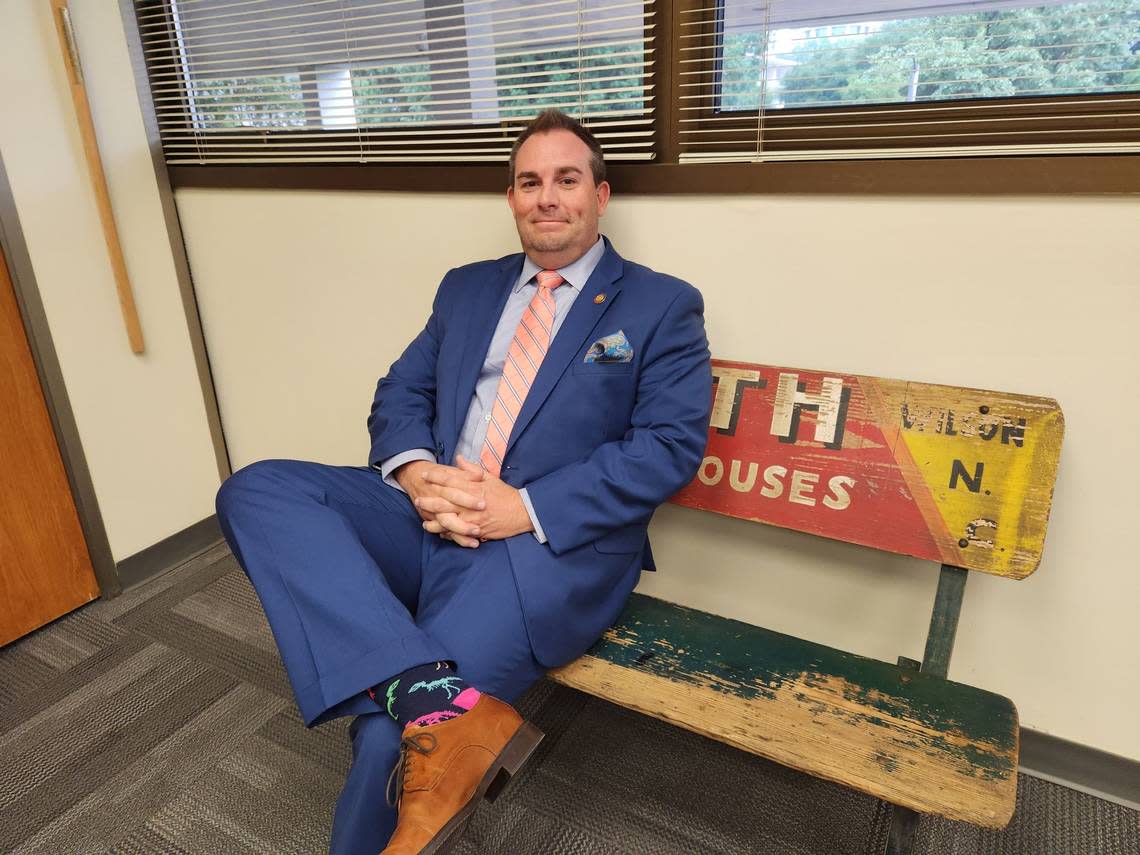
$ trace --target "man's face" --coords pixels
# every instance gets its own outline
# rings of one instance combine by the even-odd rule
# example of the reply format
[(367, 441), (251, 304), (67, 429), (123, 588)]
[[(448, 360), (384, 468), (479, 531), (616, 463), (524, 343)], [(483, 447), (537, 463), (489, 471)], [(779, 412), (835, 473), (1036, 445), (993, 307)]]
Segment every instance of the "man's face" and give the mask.
[(610, 194), (609, 185), (605, 182), (595, 186), (590, 164), (590, 149), (570, 131), (556, 130), (530, 136), (517, 152), (514, 183), (508, 190), (508, 198), (524, 251), (536, 262), (550, 269), (564, 266), (584, 254), (598, 239), (598, 220), (604, 213)]

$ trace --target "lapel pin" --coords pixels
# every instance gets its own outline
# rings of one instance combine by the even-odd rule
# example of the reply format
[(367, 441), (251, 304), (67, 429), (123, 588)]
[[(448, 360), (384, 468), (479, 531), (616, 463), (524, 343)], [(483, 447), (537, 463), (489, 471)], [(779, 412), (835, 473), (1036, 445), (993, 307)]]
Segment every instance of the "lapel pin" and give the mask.
[(594, 299), (595, 304), (600, 304), (604, 302), (607, 296), (603, 293), (599, 293)]

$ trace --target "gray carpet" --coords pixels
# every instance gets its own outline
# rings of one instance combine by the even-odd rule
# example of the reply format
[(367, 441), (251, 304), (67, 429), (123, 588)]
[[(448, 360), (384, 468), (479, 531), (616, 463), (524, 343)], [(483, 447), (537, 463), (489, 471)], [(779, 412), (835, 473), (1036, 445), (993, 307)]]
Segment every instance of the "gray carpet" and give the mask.
[[(266, 623), (251, 588), (227, 550), (223, 547), (114, 600), (92, 603), (0, 651), (0, 852), (27, 855), (298, 853), (325, 852), (333, 804), (350, 759), (345, 720), (308, 732), (299, 721)], [(520, 706), (548, 734), (535, 760), (495, 804), (482, 806), (452, 855), (730, 855), (873, 855), (883, 850), (887, 808), (875, 799), (809, 777), (545, 681), (530, 691)], [(917, 855), (1120, 855), (1140, 853), (1140, 813), (1022, 774), (1014, 820), (1001, 834), (962, 824), (925, 818), (918, 829)]]

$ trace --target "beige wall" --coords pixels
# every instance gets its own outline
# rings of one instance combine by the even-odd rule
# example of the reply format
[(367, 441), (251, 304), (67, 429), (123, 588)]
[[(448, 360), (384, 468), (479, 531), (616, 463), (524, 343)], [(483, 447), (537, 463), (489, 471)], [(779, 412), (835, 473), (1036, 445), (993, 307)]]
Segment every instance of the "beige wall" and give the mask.
[(117, 3), (101, 0), (74, 0), (71, 4), (108, 181), (147, 344), (147, 354), (136, 357), (128, 347), (92, 190), (89, 185), (74, 110), (47, 0), (0, 0), (0, 149), (114, 558), (119, 561), (211, 515), (218, 475)]
[[(704, 291), (712, 350), (721, 357), (1047, 395), (1059, 399), (1066, 413), (1067, 435), (1044, 562), (1038, 574), (1019, 584), (972, 573), (951, 677), (1011, 696), (1029, 727), (1139, 760), (1140, 654), (1134, 616), (1140, 588), (1129, 532), (1140, 512), (1135, 482), (1140, 405), (1129, 393), (1140, 357), (1140, 294), (1135, 267), (1140, 198), (945, 199), (919, 198), (623, 198), (618, 193), (604, 228), (626, 256), (687, 278)], [(375, 381), (425, 320), (436, 283), (447, 267), (516, 250), (516, 239), (502, 199), (486, 196), (185, 190), (178, 195), (234, 467), (271, 455), (362, 465), (368, 445), (364, 422)], [(931, 564), (677, 508), (664, 508), (652, 529), (661, 570), (642, 589), (671, 599), (884, 659), (920, 657), (937, 574)]]

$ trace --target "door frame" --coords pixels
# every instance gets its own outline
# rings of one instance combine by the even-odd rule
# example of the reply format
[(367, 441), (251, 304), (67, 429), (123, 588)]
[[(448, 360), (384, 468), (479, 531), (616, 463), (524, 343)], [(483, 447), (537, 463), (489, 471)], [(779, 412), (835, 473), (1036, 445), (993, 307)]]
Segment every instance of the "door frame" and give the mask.
[(16, 300), (72, 495), (97, 582), (103, 598), (113, 597), (121, 593), (122, 588), (70, 402), (22, 231), (4, 164), (0, 157), (0, 244), (14, 288)]

